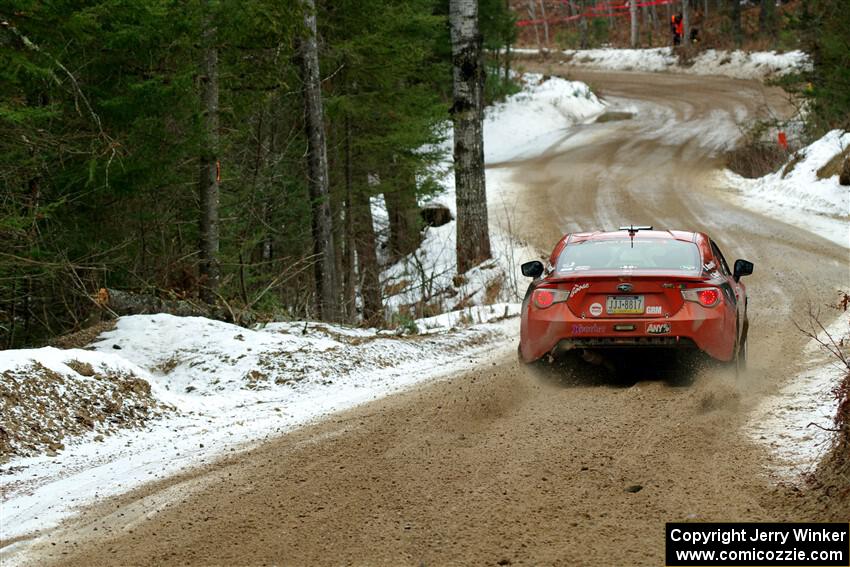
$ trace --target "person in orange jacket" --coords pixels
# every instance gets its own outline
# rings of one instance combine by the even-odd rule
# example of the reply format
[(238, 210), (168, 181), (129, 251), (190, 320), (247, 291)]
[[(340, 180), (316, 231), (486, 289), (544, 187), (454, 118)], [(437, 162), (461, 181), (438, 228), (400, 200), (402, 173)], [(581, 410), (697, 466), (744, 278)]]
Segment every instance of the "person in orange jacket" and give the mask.
[(682, 39), (684, 31), (683, 26), (683, 16), (680, 12), (679, 14), (671, 16), (671, 32), (673, 36), (673, 43), (675, 47), (681, 44)]

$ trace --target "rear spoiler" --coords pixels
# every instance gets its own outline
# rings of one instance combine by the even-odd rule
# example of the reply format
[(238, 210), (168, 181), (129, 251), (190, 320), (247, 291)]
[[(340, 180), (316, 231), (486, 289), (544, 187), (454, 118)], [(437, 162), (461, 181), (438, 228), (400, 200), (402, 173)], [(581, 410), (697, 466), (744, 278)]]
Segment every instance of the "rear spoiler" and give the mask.
[(547, 283), (568, 283), (577, 281), (622, 279), (624, 281), (637, 281), (692, 282), (704, 282), (710, 280), (701, 271), (670, 271), (660, 274), (653, 271), (647, 271), (635, 270), (625, 273), (621, 270), (595, 270), (574, 272), (567, 276), (551, 277), (547, 279)]

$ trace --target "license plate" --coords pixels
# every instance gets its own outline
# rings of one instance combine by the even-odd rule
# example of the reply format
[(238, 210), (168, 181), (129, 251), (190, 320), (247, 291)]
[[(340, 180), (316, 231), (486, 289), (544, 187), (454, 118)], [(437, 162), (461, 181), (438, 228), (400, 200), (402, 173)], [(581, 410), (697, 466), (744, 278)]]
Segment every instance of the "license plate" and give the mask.
[(619, 314), (644, 314), (644, 296), (608, 296), (606, 304), (606, 309), (607, 313), (612, 315)]

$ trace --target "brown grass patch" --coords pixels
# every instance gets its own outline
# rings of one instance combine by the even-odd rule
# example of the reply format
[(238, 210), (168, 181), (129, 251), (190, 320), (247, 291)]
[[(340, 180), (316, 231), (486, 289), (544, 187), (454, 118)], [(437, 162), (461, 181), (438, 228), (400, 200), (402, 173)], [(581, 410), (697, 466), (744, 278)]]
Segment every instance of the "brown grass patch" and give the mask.
[(166, 375), (173, 371), (180, 363), (181, 361), (173, 356), (154, 367), (154, 370), (161, 373), (161, 374)]
[(819, 179), (827, 179), (840, 174), (845, 161), (850, 155), (850, 146), (834, 156), (823, 166), (816, 172)]
[(502, 278), (495, 278), (486, 284), (484, 301), (486, 305), (498, 302), (502, 292), (503, 286)]
[(788, 157), (788, 152), (773, 144), (757, 141), (749, 141), (726, 153), (726, 167), (745, 178), (758, 178), (778, 170), (784, 164)]
[(88, 377), (94, 376), (95, 372), (91, 364), (85, 363), (75, 359), (66, 362), (65, 364), (80, 375)]
[(402, 279), (397, 282), (389, 284), (384, 287), (384, 297), (390, 297), (399, 294), (405, 291), (411, 285), (410, 281), (406, 279)]
[(782, 178), (784, 178), (791, 173), (796, 166), (801, 162), (804, 157), (802, 153), (796, 152), (784, 167), (782, 171)]
[(107, 320), (95, 324), (89, 327), (67, 334), (57, 337), (48, 342), (48, 346), (64, 349), (80, 348), (84, 348), (97, 339), (100, 334), (114, 329), (116, 324), (116, 320)]
[(167, 408), (161, 405), (151, 396), (149, 384), (131, 373), (109, 370), (95, 372), (91, 365), (77, 360), (69, 360), (64, 362), (78, 374), (54, 372), (37, 362), (4, 371), (0, 376), (0, 464), (15, 456), (53, 455), (64, 448), (68, 441), (89, 433), (107, 435), (122, 429), (143, 427), (147, 421), (161, 415)]

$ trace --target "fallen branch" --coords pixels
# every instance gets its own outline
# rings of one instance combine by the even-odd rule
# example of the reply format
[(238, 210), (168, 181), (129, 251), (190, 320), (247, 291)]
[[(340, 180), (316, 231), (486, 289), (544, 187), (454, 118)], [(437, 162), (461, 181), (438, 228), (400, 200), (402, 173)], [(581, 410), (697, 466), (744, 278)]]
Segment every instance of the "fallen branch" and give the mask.
[(96, 302), (101, 308), (107, 310), (116, 315), (131, 315), (164, 313), (179, 316), (197, 316), (232, 322), (234, 316), (226, 310), (218, 306), (195, 303), (188, 300), (168, 300), (151, 295), (135, 293), (112, 289), (103, 289), (98, 293)]

